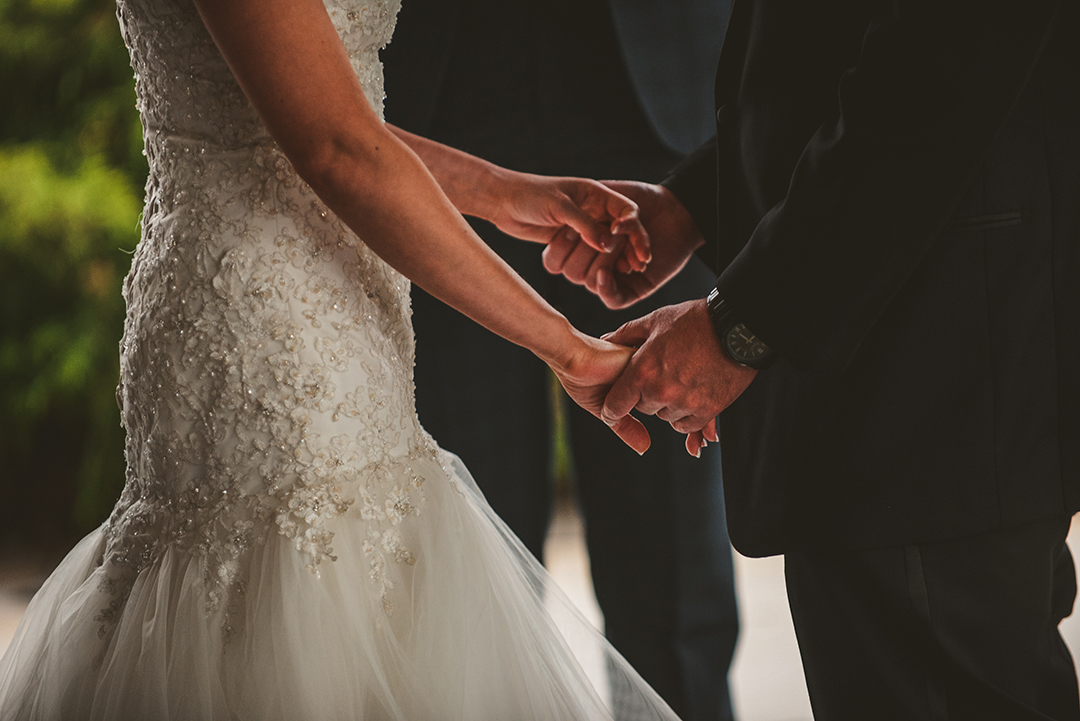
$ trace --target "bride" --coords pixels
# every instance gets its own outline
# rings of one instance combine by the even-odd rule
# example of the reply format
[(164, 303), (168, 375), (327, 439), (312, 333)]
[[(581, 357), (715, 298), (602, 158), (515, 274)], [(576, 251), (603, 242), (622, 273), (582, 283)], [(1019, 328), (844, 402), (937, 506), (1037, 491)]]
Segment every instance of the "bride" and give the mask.
[[(424, 433), (413, 410), (409, 278), (500, 335), (530, 349), (549, 364), (574, 399), (595, 412), (631, 351), (581, 335), (478, 240), (458, 212), (481, 216), (524, 238), (546, 242), (567, 225), (591, 244), (626, 254), (620, 263), (640, 270), (648, 260), (647, 241), (630, 202), (592, 181), (518, 175), (382, 124), (380, 49), (390, 38), (398, 6), (389, 0), (209, 0), (118, 0), (118, 18), (132, 58), (150, 168), (140, 243), (123, 290), (128, 305), (117, 397), (127, 435), (125, 489), (108, 521), (78, 544), (35, 596), (0, 667), (0, 719), (398, 720), (673, 719), (675, 715), (578, 615), (484, 501), (463, 467)], [(630, 418), (614, 430), (640, 452), (649, 444), (644, 429)], [(591, 680), (580, 662), (591, 651), (607, 673)]]

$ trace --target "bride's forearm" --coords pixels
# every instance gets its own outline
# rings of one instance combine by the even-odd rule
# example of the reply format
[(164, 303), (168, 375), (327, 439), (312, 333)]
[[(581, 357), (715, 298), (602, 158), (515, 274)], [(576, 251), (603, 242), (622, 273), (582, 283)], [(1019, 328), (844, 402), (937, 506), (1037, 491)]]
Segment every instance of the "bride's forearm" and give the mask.
[(387, 123), (385, 127), (418, 155), (447, 196), (460, 213), (494, 221), (503, 209), (506, 197), (506, 191), (514, 181), (522, 175), (467, 153), (414, 134)]
[(547, 303), (474, 233), (436, 182), (429, 169), (411, 149), (388, 133), (383, 142), (366, 142), (354, 152), (344, 149), (333, 164), (300, 171), (320, 197), (367, 245), (394, 268), (433, 295), (503, 337), (525, 347), (553, 366), (567, 366), (580, 351), (585, 337)]
[(580, 178), (544, 176), (510, 170), (442, 144), (417, 136), (387, 124), (387, 130), (416, 153), (459, 212), (489, 221), (504, 233), (523, 240), (549, 243), (565, 230), (582, 238), (587, 245), (596, 250), (611, 250), (617, 242), (614, 235), (623, 235), (628, 242), (622, 257), (628, 270), (643, 271), (650, 259), (648, 236), (638, 217), (635, 204), (599, 182)]

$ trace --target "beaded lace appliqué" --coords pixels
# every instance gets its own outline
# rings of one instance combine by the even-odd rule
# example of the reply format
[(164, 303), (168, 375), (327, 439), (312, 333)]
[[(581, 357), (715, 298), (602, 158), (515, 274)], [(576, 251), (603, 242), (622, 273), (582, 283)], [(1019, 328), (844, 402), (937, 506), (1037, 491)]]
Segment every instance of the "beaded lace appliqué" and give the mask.
[[(244, 592), (244, 556), (275, 532), (290, 538), (313, 572), (334, 557), (328, 521), (349, 513), (365, 523), (373, 589), (389, 614), (393, 584), (384, 571), (389, 563), (415, 564), (401, 530), (424, 504), (422, 480), (413, 467), (436, 456), (434, 446), (418, 426), (412, 402), (413, 341), (409, 318), (408, 282), (369, 251), (310, 191), (266, 133), (188, 0), (118, 0), (118, 19), (131, 56), (149, 163), (143, 235), (123, 290), (129, 309), (121, 349), (121, 382), (117, 393), (127, 437), (128, 474), (125, 489), (108, 523), (103, 589), (113, 600), (98, 616), (103, 636), (110, 631), (138, 573), (173, 549), (205, 559), (209, 611), (224, 610)], [(383, 96), (379, 50), (390, 39), (398, 7), (396, 0), (327, 0), (327, 9), (346, 46), (365, 93), (381, 115)]]

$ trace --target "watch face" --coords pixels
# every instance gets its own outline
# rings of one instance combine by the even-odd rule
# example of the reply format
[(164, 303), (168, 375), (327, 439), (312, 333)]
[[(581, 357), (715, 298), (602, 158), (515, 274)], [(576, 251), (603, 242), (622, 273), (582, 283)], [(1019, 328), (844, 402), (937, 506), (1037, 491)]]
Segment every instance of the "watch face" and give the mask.
[(744, 365), (753, 366), (767, 359), (772, 354), (772, 349), (748, 330), (744, 323), (737, 323), (728, 330), (724, 337), (725, 348), (733, 360)]

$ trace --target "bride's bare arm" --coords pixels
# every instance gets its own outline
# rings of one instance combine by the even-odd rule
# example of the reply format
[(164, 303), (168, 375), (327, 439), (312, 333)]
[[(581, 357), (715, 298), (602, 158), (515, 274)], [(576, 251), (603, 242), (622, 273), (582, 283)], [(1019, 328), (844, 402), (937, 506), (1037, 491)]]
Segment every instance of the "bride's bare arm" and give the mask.
[(507, 234), (523, 239), (545, 243), (569, 239), (558, 231), (565, 227), (594, 249), (611, 251), (630, 271), (644, 271), (651, 258), (648, 236), (639, 218), (637, 206), (630, 200), (597, 181), (571, 177), (550, 177), (512, 171), (463, 152), (388, 124), (387, 128), (419, 155), (450, 200), (461, 213), (487, 219)]
[[(196, 5), (208, 29), (244, 91), (283, 151), (320, 198), (383, 259), (429, 292), (505, 338), (530, 349), (553, 368), (578, 402), (597, 414), (607, 389), (627, 360), (629, 352), (580, 333), (510, 269), (467, 225), (415, 152), (385, 127), (365, 98), (343, 46), (321, 0), (196, 0)], [(649, 445), (647, 432), (635, 421), (628, 421), (614, 430), (639, 452)]]

